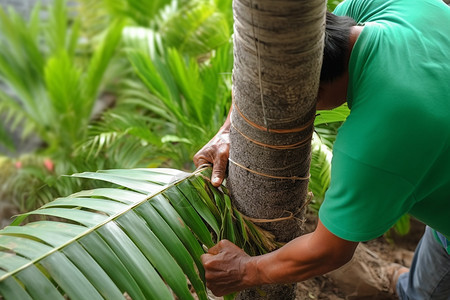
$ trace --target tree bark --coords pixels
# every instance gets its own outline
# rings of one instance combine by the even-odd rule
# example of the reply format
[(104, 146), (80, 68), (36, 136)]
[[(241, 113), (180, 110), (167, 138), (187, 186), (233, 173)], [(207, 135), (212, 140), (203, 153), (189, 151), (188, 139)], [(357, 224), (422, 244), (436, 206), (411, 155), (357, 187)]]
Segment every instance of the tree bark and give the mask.
[[(309, 173), (310, 155), (310, 139), (312, 134), (323, 49), (323, 35), (325, 19), (326, 3), (322, 0), (233, 0), (233, 11), (235, 20), (234, 33), (233, 107), (231, 119), (229, 176), (227, 182), (235, 205), (243, 214), (253, 218), (270, 220), (289, 216), (288, 220), (270, 222), (259, 224), (264, 228), (274, 233), (279, 241), (286, 242), (301, 234), (301, 208), (306, 198)], [(295, 293), (292, 285), (271, 287), (242, 292), (239, 298), (244, 299), (294, 299)]]

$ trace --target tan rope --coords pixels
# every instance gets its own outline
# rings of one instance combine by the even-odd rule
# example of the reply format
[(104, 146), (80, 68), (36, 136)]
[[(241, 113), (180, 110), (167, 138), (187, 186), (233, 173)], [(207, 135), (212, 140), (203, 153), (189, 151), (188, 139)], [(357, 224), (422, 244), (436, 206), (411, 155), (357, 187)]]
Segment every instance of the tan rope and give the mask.
[(288, 145), (272, 145), (263, 143), (255, 140), (247, 136), (234, 126), (233, 122), (231, 122), (231, 126), (241, 135), (246, 139), (253, 143), (263, 147), (265, 147), (277, 150), (286, 150), (295, 149), (299, 148), (309, 142), (312, 138), (312, 134), (306, 137), (302, 140), (296, 143)]
[(246, 123), (247, 123), (253, 127), (258, 129), (262, 131), (266, 131), (266, 132), (283, 134), (290, 133), (294, 133), (303, 131), (313, 124), (315, 119), (315, 116), (304, 125), (304, 126), (296, 128), (288, 129), (270, 129), (257, 124), (253, 122), (243, 115), (243, 114), (235, 102), (233, 100), (233, 105), (235, 109)]
[(299, 212), (300, 212), (310, 203), (313, 198), (313, 193), (311, 192), (310, 191), (307, 195), (306, 200), (303, 204), (298, 211)]
[(256, 218), (249, 217), (239, 212), (242, 216), (244, 218), (253, 222), (254, 223), (267, 223), (284, 221), (296, 218), (295, 215), (302, 211), (311, 201), (313, 197), (311, 192), (307, 194), (306, 200), (300, 208), (297, 213), (293, 213), (289, 211), (284, 211), (290, 214), (288, 215), (290, 216), (277, 218), (272, 219), (268, 219)]
[(271, 175), (252, 170), (234, 161), (230, 158), (228, 158), (229, 162), (230, 162), (237, 166), (250, 172), (261, 176), (275, 179), (288, 180), (307, 180), (310, 178), (310, 174), (306, 177), (302, 177), (294, 176), (290, 177), (276, 176)]
[(241, 213), (240, 213), (244, 219), (246, 219), (253, 222), (254, 223), (265, 223), (278, 222), (288, 220), (295, 218), (293, 213), (288, 211), (289, 215), (290, 216), (278, 218), (272, 219), (265, 219), (255, 218), (249, 217)]

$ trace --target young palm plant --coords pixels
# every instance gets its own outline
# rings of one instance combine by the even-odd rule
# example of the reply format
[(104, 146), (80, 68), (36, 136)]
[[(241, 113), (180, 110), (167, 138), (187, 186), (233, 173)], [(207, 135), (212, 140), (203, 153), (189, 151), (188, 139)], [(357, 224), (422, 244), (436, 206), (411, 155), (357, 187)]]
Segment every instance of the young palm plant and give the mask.
[[(7, 175), (2, 173), (2, 186), (0, 196), (4, 200), (16, 202), (22, 209), (26, 208), (22, 201), (25, 196), (17, 195), (17, 191), (30, 194), (43, 200), (49, 197), (42, 193), (40, 197), (36, 191), (53, 183), (60, 174), (74, 173), (88, 162), (73, 156), (74, 145), (85, 138), (103, 80), (102, 79), (120, 41), (123, 24), (120, 20), (114, 21), (104, 33), (92, 53), (87, 56), (79, 51), (78, 44), (81, 39), (79, 19), (73, 19), (64, 0), (56, 0), (48, 8), (48, 14), (45, 19), (41, 19), (42, 8), (37, 4), (27, 21), (12, 10), (6, 12), (0, 8), (0, 79), (10, 92), (0, 91), (0, 109), (4, 123), (11, 129), (19, 131), (24, 140), (31, 135), (38, 137), (42, 145), (36, 152), (8, 161), (3, 161), (3, 165), (17, 164), (16, 172)], [(0, 143), (12, 147), (11, 139), (1, 127)], [(52, 167), (44, 167), (46, 161), (51, 163)]]
[[(85, 299), (123, 299), (125, 294), (134, 299), (172, 299), (174, 294), (180, 299), (194, 299), (189, 287), (193, 288), (199, 299), (207, 299), (203, 268), (199, 258), (206, 247), (212, 247), (217, 239), (227, 238), (243, 248), (250, 254), (264, 253), (276, 247), (270, 235), (260, 229), (233, 208), (226, 188), (216, 189), (208, 181), (210, 170), (201, 170), (191, 174), (171, 169), (135, 169), (131, 170), (114, 170), (75, 174), (77, 178), (99, 179), (117, 185), (113, 187), (82, 191), (63, 198), (59, 198), (32, 212), (19, 216), (12, 225), (0, 230), (0, 294), (6, 299)], [(40, 220), (21, 226), (17, 225), (29, 216), (42, 216)]]
[(101, 82), (102, 77), (121, 37), (122, 22), (114, 22), (99, 45), (87, 65), (77, 65), (77, 57), (76, 48), (79, 36), (79, 24), (76, 20), (69, 28), (70, 21), (64, 0), (57, 0), (50, 8), (48, 20), (44, 23), (40, 19), (40, 5), (35, 7), (28, 22), (12, 10), (7, 15), (0, 7), (0, 75), (2, 80), (15, 95), (11, 96), (4, 92), (0, 93), (0, 109), (6, 116), (6, 122), (14, 126), (21, 125), (24, 138), (32, 133), (37, 135), (48, 147), (50, 152), (60, 150), (69, 152), (73, 144), (83, 138), (86, 126), (89, 122)]

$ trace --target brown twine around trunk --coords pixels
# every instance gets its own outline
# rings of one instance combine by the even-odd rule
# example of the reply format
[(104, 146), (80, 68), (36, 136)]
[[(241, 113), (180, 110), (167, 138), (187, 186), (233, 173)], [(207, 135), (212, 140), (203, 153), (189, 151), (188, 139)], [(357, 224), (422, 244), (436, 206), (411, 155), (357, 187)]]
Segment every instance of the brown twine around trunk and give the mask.
[(311, 134), (307, 136), (303, 139), (296, 143), (288, 145), (273, 145), (260, 142), (255, 140), (251, 138), (246, 135), (235, 126), (234, 126), (233, 122), (231, 122), (231, 126), (242, 136), (247, 140), (257, 145), (277, 150), (287, 150), (296, 149), (301, 147), (305, 145), (312, 140), (313, 131)]
[(308, 193), (308, 198), (307, 196), (306, 200), (297, 212), (298, 213), (294, 213), (289, 211), (284, 211), (289, 214), (289, 216), (271, 219), (259, 218), (255, 218), (249, 217), (239, 212), (242, 216), (243, 218), (248, 220), (254, 223), (270, 223), (283, 221), (290, 220), (296, 218), (296, 216), (295, 215), (302, 211), (310, 202), (312, 198), (312, 193)]
[(235, 108), (233, 111), (235, 110), (241, 116), (244, 121), (253, 127), (262, 131), (273, 133), (283, 134), (290, 133), (297, 133), (303, 131), (309, 127), (314, 123), (315, 117), (315, 116), (310, 120), (303, 126), (295, 128), (287, 129), (270, 129), (263, 126), (257, 124), (247, 118), (242, 112), (237, 105), (235, 101), (233, 101), (233, 107)]
[(230, 158), (228, 158), (229, 162), (230, 162), (239, 167), (254, 174), (256, 174), (265, 177), (276, 179), (287, 180), (291, 180), (295, 181), (300, 180), (307, 180), (310, 178), (310, 174), (307, 175), (309, 176), (303, 177), (293, 176), (287, 177), (283, 176), (279, 176), (271, 175), (256, 171), (248, 168), (234, 161)]

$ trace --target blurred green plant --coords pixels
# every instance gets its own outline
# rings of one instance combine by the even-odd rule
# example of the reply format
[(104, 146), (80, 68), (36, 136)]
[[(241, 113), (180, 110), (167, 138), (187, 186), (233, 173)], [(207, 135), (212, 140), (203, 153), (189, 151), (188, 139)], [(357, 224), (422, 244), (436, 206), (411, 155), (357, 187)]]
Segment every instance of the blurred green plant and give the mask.
[(7, 15), (0, 7), (0, 74), (2, 82), (12, 90), (12, 96), (0, 91), (0, 109), (5, 115), (5, 122), (10, 125), (12, 129), (21, 129), (23, 139), (35, 133), (46, 145), (48, 153), (60, 152), (66, 155), (70, 153), (74, 144), (85, 137), (87, 129), (102, 80), (103, 75), (111, 59), (120, 40), (123, 25), (120, 21), (112, 24), (86, 66), (78, 66), (75, 61), (79, 29), (79, 24), (76, 20), (69, 28), (69, 20), (65, 1), (57, 0), (51, 8), (47, 22), (43, 24), (39, 17), (40, 5), (36, 6), (28, 22), (12, 10)]
[(337, 7), (336, 6), (340, 4), (343, 0), (328, 0), (327, 3), (327, 7), (330, 12), (335, 11), (333, 10)]
[(330, 148), (326, 145), (321, 137), (316, 133), (315, 133), (312, 140), (311, 149), (311, 155), (310, 174), (311, 174), (308, 187), (309, 191), (313, 194), (309, 206), (313, 211), (318, 212), (319, 209), (325, 197), (325, 193), (329, 186), (331, 177), (331, 166), (332, 152)]
[[(30, 200), (26, 204), (23, 199), (34, 199), (38, 202), (54, 198), (54, 191), (49, 195), (45, 195), (45, 191), (53, 184), (60, 175), (75, 172), (86, 167), (94, 168), (102, 165), (98, 163), (87, 162), (82, 158), (73, 156), (74, 145), (84, 139), (87, 134), (87, 127), (92, 118), (95, 104), (101, 89), (104, 75), (120, 41), (124, 23), (116, 19), (103, 34), (101, 39), (88, 59), (84, 54), (78, 52), (78, 44), (81, 39), (79, 19), (72, 17), (64, 0), (56, 0), (47, 8), (48, 13), (45, 19), (40, 18), (43, 8), (37, 4), (27, 20), (11, 9), (7, 13), (0, 7), (0, 79), (9, 92), (0, 91), (0, 108), (3, 120), (0, 126), (0, 143), (14, 151), (14, 145), (10, 136), (10, 131), (20, 132), (22, 140), (36, 135), (42, 143), (40, 148), (34, 152), (10, 161), (3, 160), (2, 165), (16, 165), (14, 169), (8, 168), (9, 172), (0, 173), (2, 184), (0, 195), (3, 201), (13, 201), (23, 210), (34, 206)], [(50, 172), (44, 165), (44, 161), (50, 161), (54, 167)], [(11, 129), (5, 131), (5, 124)]]
[(67, 154), (71, 152), (72, 147), (75, 143), (84, 138), (102, 80), (103, 75), (113, 55), (120, 40), (123, 23), (118, 21), (112, 24), (93, 54), (87, 65), (80, 66), (76, 64), (76, 48), (79, 35), (79, 22), (75, 20), (72, 26), (68, 25), (70, 21), (64, 0), (57, 0), (50, 8), (48, 19), (45, 23), (39, 19), (40, 8), (39, 4), (35, 7), (28, 22), (11, 9), (7, 15), (0, 7), (0, 76), (2, 81), (12, 91), (12, 95), (0, 91), (0, 109), (5, 115), (5, 121), (13, 129), (18, 129), (19, 125), (22, 130), (22, 137), (26, 138), (31, 134), (37, 135), (46, 145), (48, 153), (59, 152)]

